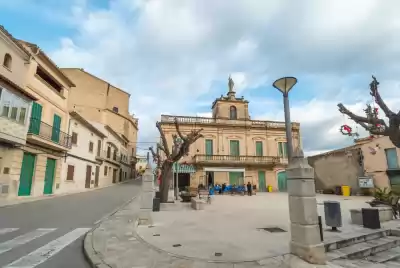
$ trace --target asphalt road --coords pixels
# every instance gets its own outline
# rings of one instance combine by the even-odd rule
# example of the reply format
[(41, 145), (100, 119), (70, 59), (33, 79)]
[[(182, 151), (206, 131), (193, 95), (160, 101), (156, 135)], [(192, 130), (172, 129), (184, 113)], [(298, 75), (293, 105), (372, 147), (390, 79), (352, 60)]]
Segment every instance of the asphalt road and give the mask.
[(140, 181), (131, 181), (126, 183), (88, 192), (75, 194), (5, 207), (0, 207), (0, 267), (49, 268), (90, 268), (85, 259), (82, 250), (83, 235), (94, 226), (97, 222), (111, 213), (140, 192)]

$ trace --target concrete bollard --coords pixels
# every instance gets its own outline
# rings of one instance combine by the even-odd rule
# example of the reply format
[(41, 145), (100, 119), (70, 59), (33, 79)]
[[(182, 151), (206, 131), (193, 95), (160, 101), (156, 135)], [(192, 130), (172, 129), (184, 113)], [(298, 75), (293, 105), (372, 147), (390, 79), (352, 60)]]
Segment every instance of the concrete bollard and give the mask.
[(287, 170), (286, 168), (289, 202), (289, 209), (291, 225), (291, 234), (290, 249), (291, 253), (312, 264), (326, 264), (326, 257), (324, 245), (321, 240), (318, 218), (314, 176), (314, 169), (310, 166), (305, 158), (301, 149), (297, 149), (294, 153)]
[(149, 164), (148, 164), (144, 173), (142, 176), (142, 190), (140, 204), (140, 211), (138, 219), (140, 225), (151, 225), (153, 221), (152, 221), (153, 199), (155, 195), (154, 182), (154, 175)]

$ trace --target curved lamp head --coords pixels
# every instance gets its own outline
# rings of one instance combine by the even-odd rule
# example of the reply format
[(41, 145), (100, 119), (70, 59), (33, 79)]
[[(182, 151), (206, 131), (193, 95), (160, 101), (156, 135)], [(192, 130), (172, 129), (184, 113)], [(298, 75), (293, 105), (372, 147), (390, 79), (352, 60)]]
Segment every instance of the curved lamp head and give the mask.
[(292, 88), (297, 82), (297, 79), (294, 77), (282, 77), (284, 78), (277, 79), (273, 84), (273, 86), (283, 93), (285, 95), (287, 95)]

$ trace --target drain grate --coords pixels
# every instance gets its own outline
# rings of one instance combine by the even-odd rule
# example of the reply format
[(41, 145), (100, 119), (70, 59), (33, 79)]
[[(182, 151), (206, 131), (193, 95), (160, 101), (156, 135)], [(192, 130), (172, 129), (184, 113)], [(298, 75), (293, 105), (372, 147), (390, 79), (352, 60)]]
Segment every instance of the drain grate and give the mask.
[(218, 257), (222, 256), (224, 254), (217, 252), (215, 252), (215, 256)]
[(153, 225), (149, 225), (148, 228), (152, 228), (156, 226)]
[(153, 236), (160, 236), (160, 234), (153, 234)]
[(288, 232), (278, 227), (267, 227), (265, 228), (258, 228), (256, 229), (266, 231), (272, 233), (286, 232)]
[(181, 247), (183, 245), (179, 244), (174, 244), (173, 247)]

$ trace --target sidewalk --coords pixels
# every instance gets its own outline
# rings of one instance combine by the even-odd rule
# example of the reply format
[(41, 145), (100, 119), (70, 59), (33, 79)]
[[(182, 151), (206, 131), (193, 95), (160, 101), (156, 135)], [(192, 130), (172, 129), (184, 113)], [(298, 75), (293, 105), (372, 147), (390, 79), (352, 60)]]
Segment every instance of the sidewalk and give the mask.
[[(84, 243), (84, 252), (92, 267), (107, 268), (111, 267), (116, 268), (222, 268), (284, 268), (294, 267), (299, 268), (328, 267), (335, 268), (339, 267), (332, 264), (321, 266), (317, 266), (306, 263), (291, 254), (287, 254), (263, 259), (255, 261), (221, 261), (184, 256), (165, 251), (148, 243), (138, 235), (137, 230), (136, 221), (139, 210), (139, 202), (140, 198), (137, 198), (101, 223), (86, 235)], [(210, 246), (223, 241), (209, 241)], [(151, 226), (139, 226), (142, 228), (157, 229)], [(183, 232), (180, 236), (186, 236)]]
[(0, 197), (0, 207), (5, 207), (19, 204), (32, 202), (49, 199), (70, 195), (88, 192), (103, 189), (117, 185), (128, 182), (135, 179), (132, 179), (109, 185), (108, 186), (95, 188), (85, 189), (78, 191), (71, 192), (67, 193), (58, 194), (54, 194), (43, 196), (35, 196), (37, 197), (32, 196), (20, 197), (10, 198), (4, 197)]

